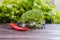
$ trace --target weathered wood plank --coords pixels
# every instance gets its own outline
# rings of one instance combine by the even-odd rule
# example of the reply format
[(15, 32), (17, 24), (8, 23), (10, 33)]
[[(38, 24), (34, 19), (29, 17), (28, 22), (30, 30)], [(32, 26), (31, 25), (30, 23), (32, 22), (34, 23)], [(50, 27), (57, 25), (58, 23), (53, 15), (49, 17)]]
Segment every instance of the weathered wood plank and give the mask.
[(60, 24), (55, 24), (57, 25), (53, 24), (47, 24), (45, 25), (45, 29), (34, 29), (26, 31), (19, 31), (7, 29), (10, 27), (8, 26), (7, 26), (0, 24), (1, 25), (0, 30), (0, 40), (60, 40)]
[(45, 29), (50, 29), (53, 30), (51, 29), (60, 30), (60, 24), (46, 24), (45, 27)]

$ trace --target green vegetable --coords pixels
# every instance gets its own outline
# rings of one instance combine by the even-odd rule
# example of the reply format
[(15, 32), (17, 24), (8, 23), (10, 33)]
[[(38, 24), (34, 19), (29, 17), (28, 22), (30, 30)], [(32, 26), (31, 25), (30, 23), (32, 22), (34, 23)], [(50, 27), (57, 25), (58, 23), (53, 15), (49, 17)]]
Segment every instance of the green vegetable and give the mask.
[(44, 16), (42, 12), (38, 10), (32, 10), (28, 11), (21, 16), (22, 21), (24, 22), (29, 21), (27, 22), (32, 22), (36, 21), (37, 23), (41, 23), (41, 21), (43, 21)]
[(56, 14), (56, 23), (60, 23), (60, 11), (57, 11)]
[[(54, 14), (52, 15), (52, 12), (51, 11), (53, 11), (55, 7), (55, 5), (52, 5), (52, 4), (48, 4), (49, 3), (49, 0), (4, 0), (3, 2), (0, 3), (0, 20), (2, 20), (0, 22), (2, 21), (3, 23), (6, 22), (7, 18), (9, 20), (9, 22), (21, 22), (21, 19), (23, 22), (29, 21), (29, 22), (36, 21), (37, 23), (41, 23), (42, 24), (42, 20), (48, 19), (49, 21), (50, 19), (54, 21), (53, 18), (55, 18)], [(51, 15), (52, 15), (52, 18)], [(53, 16), (54, 16), (54, 17)]]

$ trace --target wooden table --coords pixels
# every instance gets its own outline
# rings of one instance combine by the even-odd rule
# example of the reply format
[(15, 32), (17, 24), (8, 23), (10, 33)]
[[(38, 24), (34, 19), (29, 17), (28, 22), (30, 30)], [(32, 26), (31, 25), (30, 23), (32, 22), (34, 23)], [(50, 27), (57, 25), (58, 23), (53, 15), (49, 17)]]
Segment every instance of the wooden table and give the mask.
[[(60, 24), (47, 24), (45, 25), (45, 29), (36, 29), (25, 31), (21, 31), (11, 30), (6, 27), (10, 27), (8, 26), (6, 26), (2, 24), (0, 24), (0, 40), (60, 40)], [(4, 28), (3, 29), (3, 27), (4, 27)]]

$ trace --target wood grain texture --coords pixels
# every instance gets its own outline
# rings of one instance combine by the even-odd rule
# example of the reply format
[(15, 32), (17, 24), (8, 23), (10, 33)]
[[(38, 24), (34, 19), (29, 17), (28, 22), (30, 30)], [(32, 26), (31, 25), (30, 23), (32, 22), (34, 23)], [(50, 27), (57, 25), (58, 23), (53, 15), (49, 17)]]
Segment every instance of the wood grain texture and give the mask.
[(45, 25), (45, 29), (34, 29), (26, 31), (18, 31), (10, 29), (7, 28), (11, 28), (7, 25), (5, 24), (0, 24), (0, 40), (60, 40), (60, 24), (47, 24)]

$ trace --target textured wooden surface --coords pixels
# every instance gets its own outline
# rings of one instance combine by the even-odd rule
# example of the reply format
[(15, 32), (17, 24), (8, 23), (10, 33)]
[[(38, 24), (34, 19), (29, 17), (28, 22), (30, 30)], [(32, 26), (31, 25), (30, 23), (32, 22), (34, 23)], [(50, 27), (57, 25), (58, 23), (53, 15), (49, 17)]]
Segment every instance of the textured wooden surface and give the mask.
[[(0, 24), (0, 40), (60, 40), (60, 24), (47, 24), (45, 25), (45, 29), (37, 29), (25, 31), (18, 31), (14, 30), (10, 29), (12, 30), (8, 29), (10, 27)], [(3, 29), (3, 27), (4, 27), (4, 28)], [(7, 27), (8, 27), (8, 28), (7, 29)]]

